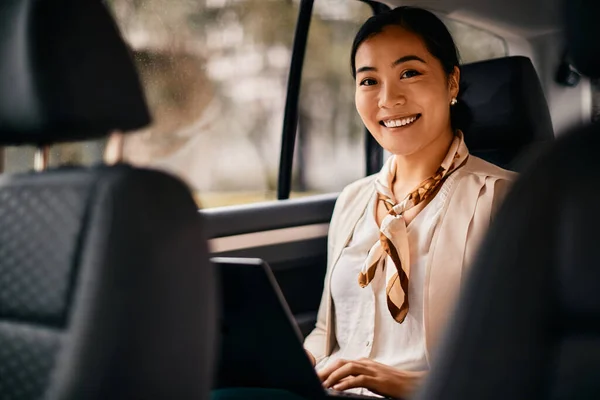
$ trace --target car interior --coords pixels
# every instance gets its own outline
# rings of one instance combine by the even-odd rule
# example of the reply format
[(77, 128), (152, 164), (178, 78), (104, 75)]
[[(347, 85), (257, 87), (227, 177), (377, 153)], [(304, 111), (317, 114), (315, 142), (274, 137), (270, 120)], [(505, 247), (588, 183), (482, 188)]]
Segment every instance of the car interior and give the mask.
[[(322, 26), (311, 24), (322, 2), (333, 10), (360, 3), (372, 14), (407, 4), (431, 9), (451, 23), (459, 23), (501, 39), (503, 53), (462, 64), (460, 101), (470, 109), (465, 138), (471, 154), (522, 174), (499, 211), (475, 261), (435, 364), (416, 399), (598, 398), (598, 372), (598, 264), (595, 253), (597, 156), (595, 79), (600, 78), (600, 48), (597, 43), (600, 6), (593, 0), (393, 0), (379, 1), (365, 0), (188, 0), (206, 7), (206, 19), (193, 20), (198, 27), (214, 18), (220, 8), (258, 4), (257, 10), (277, 9), (284, 3), (298, 12), (280, 24), (289, 29), (290, 51), (270, 54), (275, 61), (280, 53), (289, 65), (283, 88), (282, 115), (275, 120), (278, 138), (273, 180), (277, 199), (204, 208), (189, 177), (157, 165), (132, 162), (57, 165), (53, 149), (66, 144), (105, 140), (146, 128), (154, 117), (145, 73), (131, 54), (142, 54), (136, 43), (151, 43), (147, 37), (128, 34), (119, 21), (120, 0), (9, 0), (0, 4), (0, 240), (0, 399), (184, 398), (209, 399), (219, 352), (219, 282), (210, 257), (260, 259), (268, 263), (302, 335), (306, 336), (315, 325), (326, 270), (328, 226), (340, 189), (295, 195), (303, 143), (308, 143), (303, 101), (303, 69), (312, 63), (310, 47)], [(386, 155), (364, 127), (360, 127), (361, 177), (379, 171)], [(30, 145), (32, 166), (22, 173), (11, 169), (18, 150)], [(168, 20), (169, 6), (152, 11)], [(224, 36), (219, 41), (235, 41), (237, 36)], [(228, 119), (217, 111), (212, 119)], [(201, 169), (194, 174), (212, 175)]]

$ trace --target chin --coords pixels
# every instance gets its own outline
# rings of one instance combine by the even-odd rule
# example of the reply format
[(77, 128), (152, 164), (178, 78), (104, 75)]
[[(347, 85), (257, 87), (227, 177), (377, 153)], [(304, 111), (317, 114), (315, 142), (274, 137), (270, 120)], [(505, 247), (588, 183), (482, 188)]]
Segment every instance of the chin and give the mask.
[(405, 156), (411, 156), (421, 152), (425, 149), (428, 148), (442, 138), (442, 136), (432, 136), (422, 129), (404, 131), (395, 134), (391, 134), (388, 132), (379, 132), (380, 136), (377, 140), (383, 148), (394, 155)]
[(387, 143), (381, 144), (383, 148), (392, 154), (402, 156), (409, 156), (419, 152), (423, 147), (423, 143), (419, 143), (395, 140), (394, 142), (388, 141)]

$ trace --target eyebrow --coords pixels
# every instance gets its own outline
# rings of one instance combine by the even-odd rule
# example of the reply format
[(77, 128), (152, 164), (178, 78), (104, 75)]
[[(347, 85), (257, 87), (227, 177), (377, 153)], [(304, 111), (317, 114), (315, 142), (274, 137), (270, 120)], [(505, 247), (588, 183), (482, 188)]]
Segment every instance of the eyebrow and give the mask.
[[(392, 68), (397, 66), (405, 62), (412, 61), (418, 61), (423, 63), (426, 64), (426, 62), (421, 58), (415, 55), (408, 55), (399, 58), (391, 64)], [(356, 73), (366, 72), (371, 71), (377, 71), (377, 68), (369, 66), (365, 66), (357, 69)]]

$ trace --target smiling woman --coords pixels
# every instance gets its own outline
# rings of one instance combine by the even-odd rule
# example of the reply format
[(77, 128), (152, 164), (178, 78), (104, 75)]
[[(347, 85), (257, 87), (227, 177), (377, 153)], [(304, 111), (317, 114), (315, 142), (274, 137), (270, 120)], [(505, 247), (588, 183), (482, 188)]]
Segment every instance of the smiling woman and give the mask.
[(431, 357), (460, 287), (461, 277), (487, 228), (493, 214), (514, 175), (469, 154), (456, 113), (460, 103), (460, 69), (458, 51), (444, 23), (431, 12), (419, 8), (401, 7), (370, 18), (358, 31), (352, 49), (351, 64), (355, 82), (356, 108), (364, 124), (380, 145), (392, 154), (378, 174), (358, 181), (346, 187), (338, 199), (329, 230), (329, 264), (316, 328), (304, 342), (326, 387), (404, 398), (413, 391), (430, 366)]

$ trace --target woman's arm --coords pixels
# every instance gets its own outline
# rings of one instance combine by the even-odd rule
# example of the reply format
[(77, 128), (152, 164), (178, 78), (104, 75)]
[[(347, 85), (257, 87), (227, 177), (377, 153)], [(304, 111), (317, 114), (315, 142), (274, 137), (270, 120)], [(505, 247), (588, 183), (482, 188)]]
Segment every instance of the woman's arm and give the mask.
[[(347, 237), (349, 232), (340, 232), (344, 229), (344, 223), (347, 227), (347, 219), (349, 210), (353, 210), (358, 204), (362, 207), (362, 200), (365, 199), (365, 190), (371, 191), (374, 176), (370, 176), (354, 182), (346, 187), (338, 197), (334, 209), (331, 220), (328, 234), (327, 265), (323, 292), (319, 309), (315, 328), (306, 338), (304, 344), (305, 348), (309, 354), (309, 358), (315, 358), (315, 365), (328, 356), (326, 347), (328, 339), (327, 326), (327, 313), (331, 300), (329, 289), (329, 280), (334, 260), (341, 244), (338, 239)], [(361, 200), (357, 203), (357, 199)]]
[[(314, 366), (323, 358), (326, 356), (326, 343), (327, 339), (326, 334), (326, 317), (327, 303), (329, 300), (329, 295), (327, 290), (324, 290), (321, 301), (321, 304), (318, 312), (316, 325), (312, 332), (307, 336), (304, 342), (304, 346), (310, 359)], [(328, 285), (326, 281), (324, 285)]]
[[(328, 235), (328, 258), (326, 274), (324, 283), (324, 287), (318, 312), (316, 324), (314, 329), (305, 339), (304, 346), (314, 366), (326, 356), (327, 330), (326, 331), (327, 321), (327, 309), (330, 301), (329, 284), (329, 273), (331, 266), (331, 256), (334, 238), (335, 238), (336, 214), (334, 210)], [(336, 210), (342, 196), (342, 194), (336, 203)]]
[(328, 235), (328, 245), (327, 266), (323, 292), (317, 316), (316, 326), (313, 330), (305, 339), (304, 346), (310, 359), (314, 366), (326, 356), (326, 350), (327, 334), (326, 330), (327, 318), (327, 309), (329, 305), (330, 298), (329, 289), (329, 272), (331, 268), (333, 245), (336, 236), (337, 222), (339, 211), (345, 205), (346, 191), (343, 191), (338, 198), (335, 205), (330, 224)]

